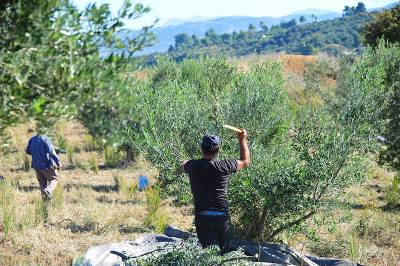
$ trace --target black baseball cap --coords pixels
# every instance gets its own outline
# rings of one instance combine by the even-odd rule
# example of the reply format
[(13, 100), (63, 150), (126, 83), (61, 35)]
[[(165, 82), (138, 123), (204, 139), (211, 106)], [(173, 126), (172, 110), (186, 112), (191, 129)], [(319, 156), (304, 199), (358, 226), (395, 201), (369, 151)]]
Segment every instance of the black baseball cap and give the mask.
[(202, 139), (201, 146), (207, 147), (209, 148), (216, 147), (220, 145), (220, 141), (219, 137), (215, 135), (211, 135), (207, 134), (208, 135), (204, 135)]

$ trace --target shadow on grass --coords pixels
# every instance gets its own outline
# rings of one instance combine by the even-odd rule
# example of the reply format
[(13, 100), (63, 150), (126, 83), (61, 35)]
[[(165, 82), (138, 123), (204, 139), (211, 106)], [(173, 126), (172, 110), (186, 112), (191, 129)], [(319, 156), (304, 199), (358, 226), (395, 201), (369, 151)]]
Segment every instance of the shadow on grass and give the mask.
[(386, 212), (396, 213), (400, 213), (400, 204), (387, 204), (383, 206), (382, 205), (381, 209)]
[(79, 224), (73, 221), (69, 223), (65, 228), (70, 230), (73, 233), (82, 233), (93, 232), (97, 230), (98, 225), (96, 222), (92, 221), (88, 221), (82, 224)]
[(91, 189), (97, 192), (104, 192), (106, 193), (117, 192), (117, 187), (114, 185), (99, 185), (81, 184), (68, 184), (68, 183), (64, 185), (64, 189), (68, 192), (73, 189), (80, 189), (84, 188), (87, 189)]
[(136, 199), (122, 200), (118, 200), (120, 199), (114, 200), (109, 198), (105, 195), (102, 195), (98, 197), (97, 196), (96, 201), (100, 203), (111, 204), (126, 205), (135, 205), (140, 203), (140, 201)]
[(121, 234), (126, 234), (143, 233), (150, 232), (151, 230), (147, 228), (140, 226), (120, 226), (119, 229), (118, 229)]
[[(97, 192), (101, 192), (110, 193), (117, 192), (117, 187), (114, 185), (99, 185), (81, 184), (77, 184), (65, 183), (67, 184), (63, 184), (64, 190), (69, 193), (72, 189), (83, 189), (81, 188), (87, 189), (91, 189)], [(37, 190), (39, 190), (39, 185), (28, 185), (24, 186), (19, 186), (19, 190), (26, 192), (31, 192)]]

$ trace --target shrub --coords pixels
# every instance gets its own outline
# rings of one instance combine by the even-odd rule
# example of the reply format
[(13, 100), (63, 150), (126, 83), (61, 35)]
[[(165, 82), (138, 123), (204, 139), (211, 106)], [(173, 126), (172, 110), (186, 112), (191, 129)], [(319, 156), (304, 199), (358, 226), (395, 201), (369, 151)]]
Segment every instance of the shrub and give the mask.
[(162, 202), (159, 188), (155, 187), (146, 190), (146, 204), (147, 214), (145, 218), (144, 225), (147, 227), (152, 227), (155, 231), (159, 233), (163, 233), (168, 224), (168, 218), (164, 210), (161, 206)]

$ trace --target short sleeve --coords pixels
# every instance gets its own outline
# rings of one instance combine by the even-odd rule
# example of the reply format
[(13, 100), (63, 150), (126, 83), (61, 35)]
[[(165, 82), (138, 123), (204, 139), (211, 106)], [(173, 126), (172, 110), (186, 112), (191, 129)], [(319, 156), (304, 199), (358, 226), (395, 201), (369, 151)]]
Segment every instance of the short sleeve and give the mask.
[(226, 159), (221, 162), (224, 162), (223, 167), (225, 168), (224, 170), (229, 173), (233, 173), (237, 172), (238, 164), (237, 165), (237, 160), (233, 159)]
[(191, 170), (192, 160), (190, 160), (185, 163), (183, 168), (185, 173), (188, 174), (192, 171)]

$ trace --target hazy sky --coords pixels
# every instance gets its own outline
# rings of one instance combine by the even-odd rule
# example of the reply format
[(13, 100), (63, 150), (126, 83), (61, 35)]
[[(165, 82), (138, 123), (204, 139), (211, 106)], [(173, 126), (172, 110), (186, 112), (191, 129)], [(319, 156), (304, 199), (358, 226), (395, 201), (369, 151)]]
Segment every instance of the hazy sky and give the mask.
[[(238, 15), (251, 16), (272, 16), (276, 17), (286, 15), (296, 11), (310, 8), (321, 9), (328, 9), (340, 12), (345, 5), (355, 6), (360, 0), (268, 0), (140, 0), (135, 2), (140, 2), (151, 7), (153, 11), (140, 21), (129, 23), (133, 28), (144, 22), (148, 22), (156, 18), (160, 18), (160, 24), (170, 19), (189, 19), (197, 16), (206, 17), (214, 17)], [(380, 7), (395, 2), (395, 0), (361, 0), (369, 8)], [(122, 5), (123, 0), (95, 0), (98, 3), (110, 3), (112, 10), (115, 11)], [(81, 8), (85, 7), (89, 2), (93, 2), (94, 0), (72, 0)]]

